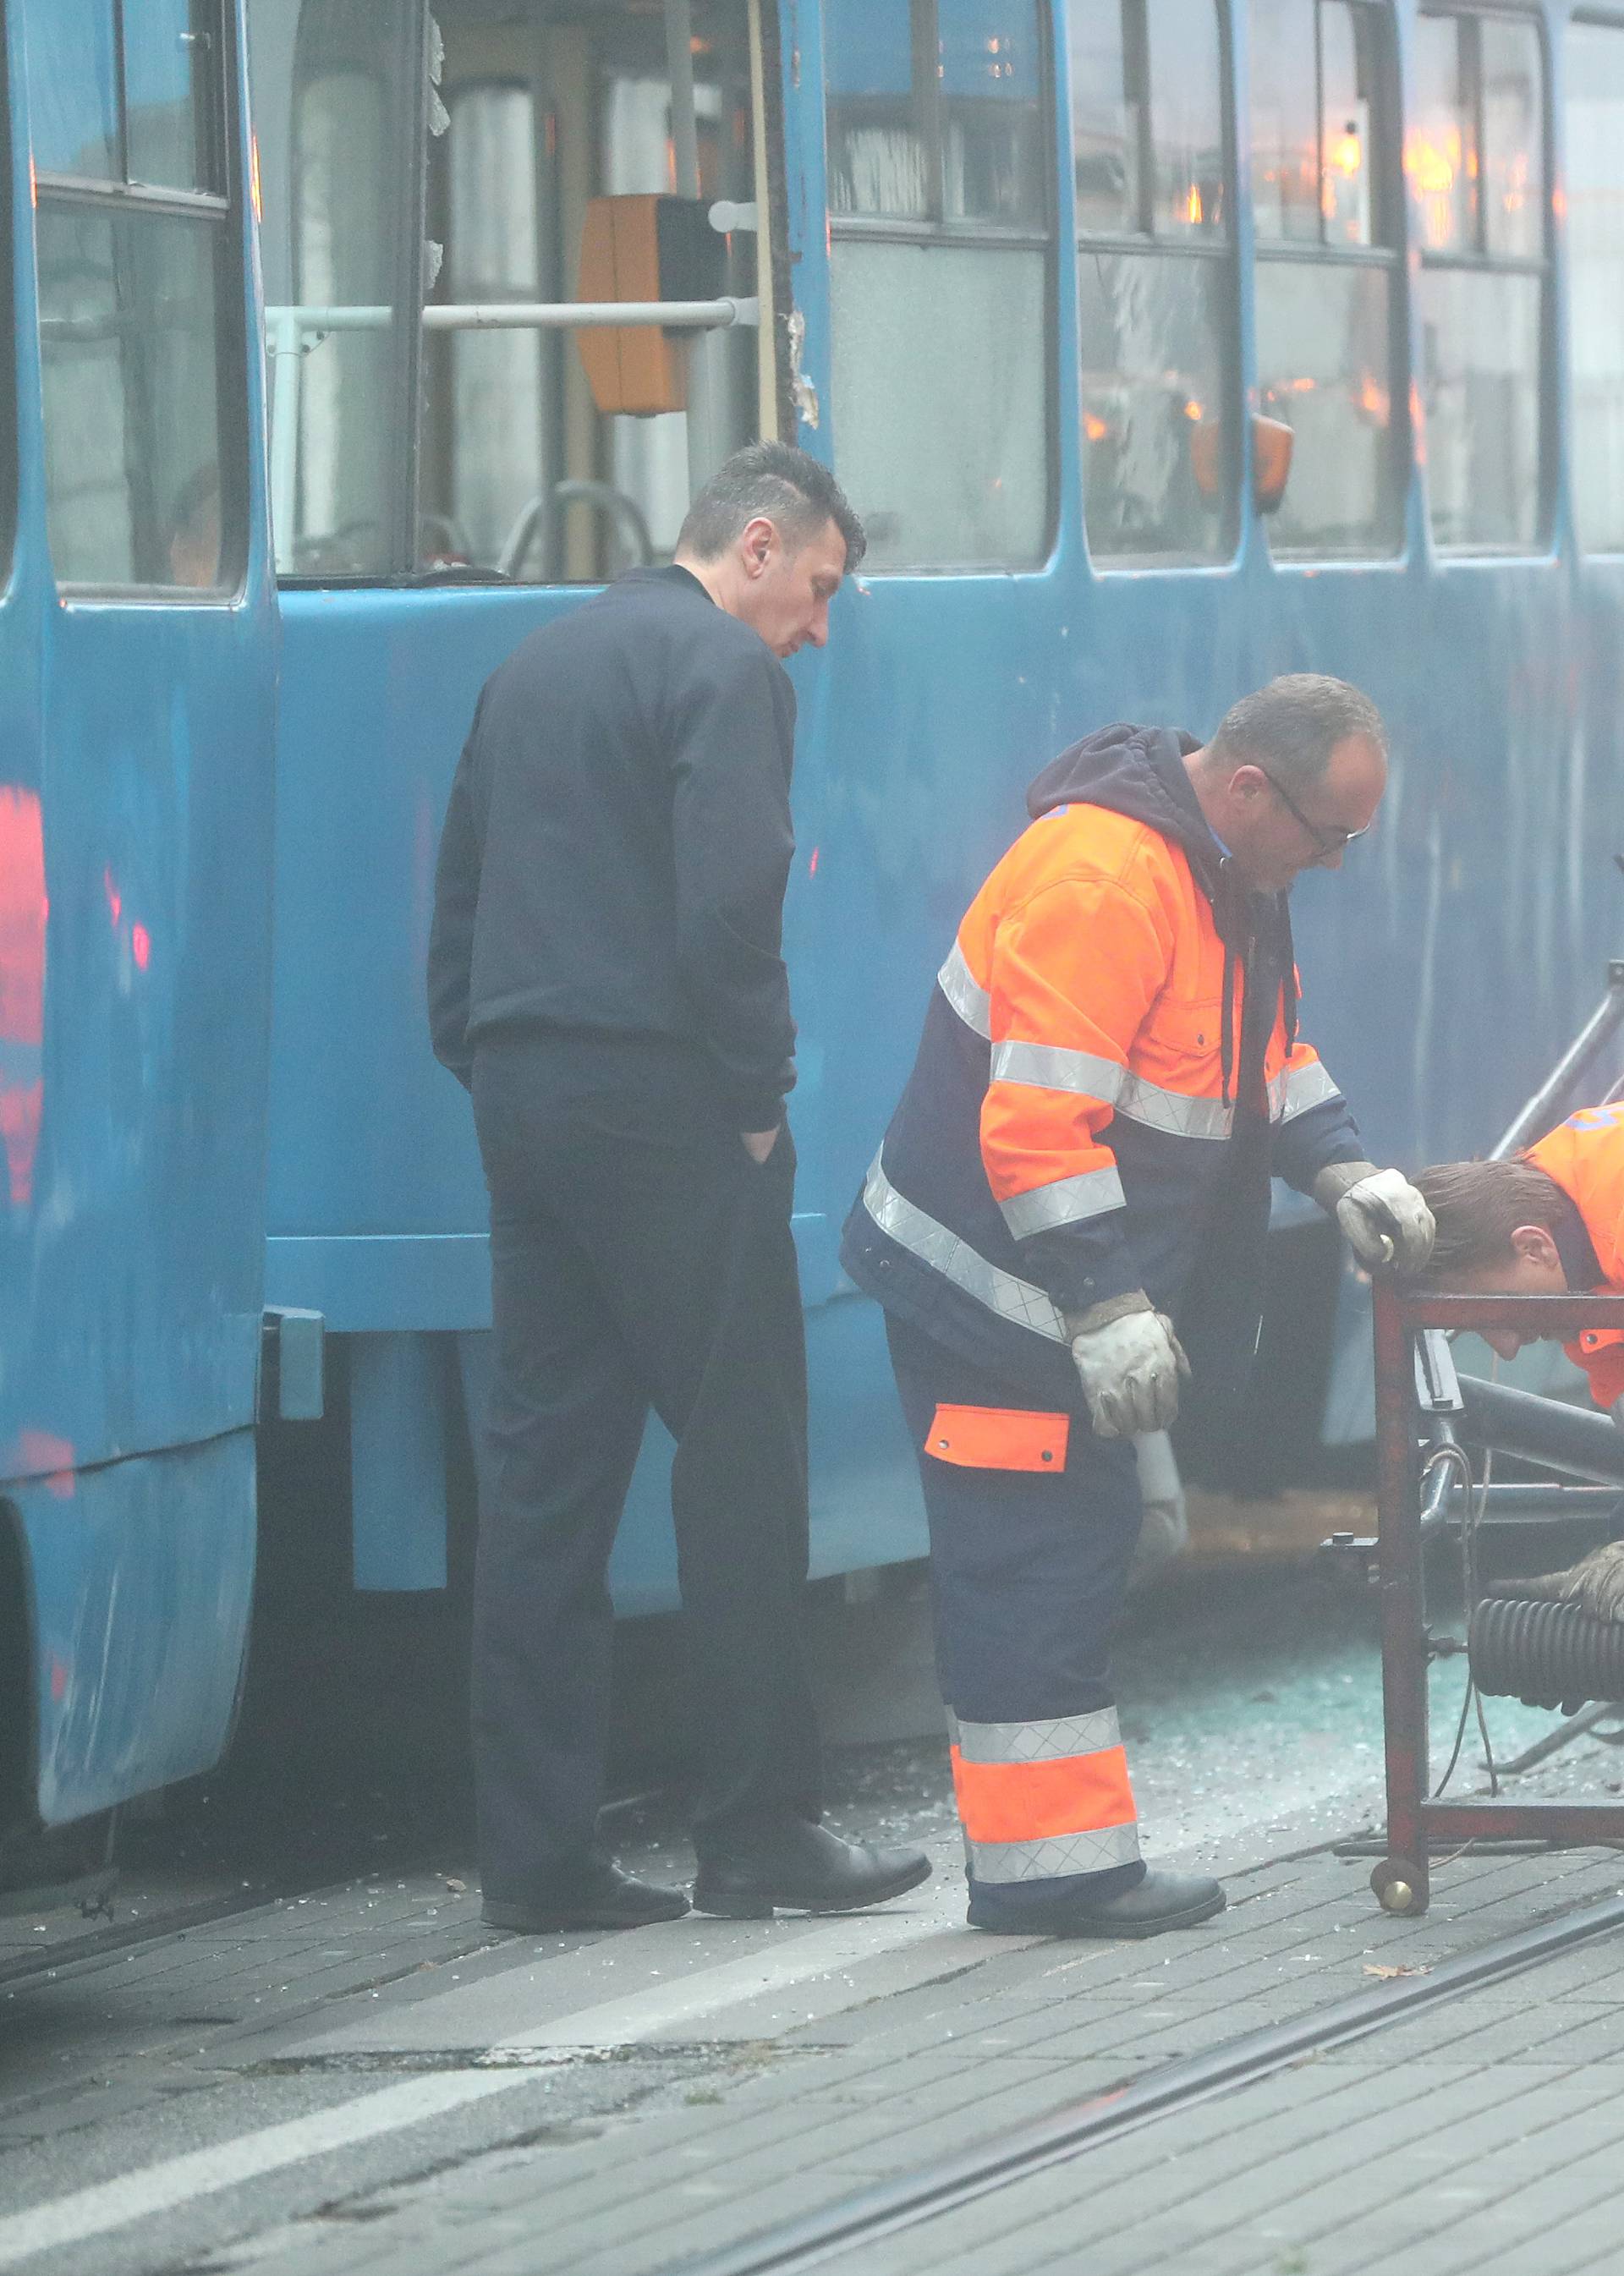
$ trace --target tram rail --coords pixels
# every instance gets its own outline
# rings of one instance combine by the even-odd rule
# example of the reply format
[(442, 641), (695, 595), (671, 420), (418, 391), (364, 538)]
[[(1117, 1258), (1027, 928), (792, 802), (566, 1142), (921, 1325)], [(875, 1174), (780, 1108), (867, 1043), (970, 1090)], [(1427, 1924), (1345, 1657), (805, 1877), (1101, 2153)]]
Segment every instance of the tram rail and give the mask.
[(839, 2255), (922, 2224), (1191, 2108), (1220, 2093), (1243, 2090), (1279, 2071), (1415, 2018), (1420, 2014), (1539, 1968), (1624, 1929), (1624, 1895), (1582, 1908), (1368, 1991), (1362, 1991), (1292, 2021), (1246, 2032), (1203, 2052), (1155, 2068), (1068, 2109), (1001, 2134), (990, 2142), (854, 2193), (737, 2244), (673, 2265), (668, 2276), (797, 2276)]

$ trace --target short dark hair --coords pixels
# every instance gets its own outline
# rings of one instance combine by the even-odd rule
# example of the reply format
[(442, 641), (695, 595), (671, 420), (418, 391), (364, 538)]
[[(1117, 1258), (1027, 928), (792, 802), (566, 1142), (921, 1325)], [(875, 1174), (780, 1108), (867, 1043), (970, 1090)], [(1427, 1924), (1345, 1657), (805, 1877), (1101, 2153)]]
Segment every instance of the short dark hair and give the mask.
[(1218, 763), (1256, 764), (1294, 785), (1309, 785), (1323, 778), (1335, 747), (1353, 736), (1363, 737), (1385, 758), (1389, 744), (1380, 713), (1369, 697), (1346, 681), (1321, 674), (1300, 673), (1279, 677), (1232, 705), (1208, 744), (1209, 755)]
[(1496, 1160), (1465, 1160), (1431, 1166), (1420, 1172), (1413, 1181), (1433, 1214), (1436, 1230), (1431, 1253), (1422, 1276), (1430, 1282), (1507, 1261), (1512, 1254), (1512, 1235), (1518, 1227), (1535, 1224), (1552, 1231), (1573, 1211), (1574, 1204), (1556, 1181), (1524, 1157)]
[(867, 549), (864, 527), (830, 469), (796, 447), (779, 442), (763, 442), (746, 446), (728, 458), (694, 496), (680, 529), (677, 548), (704, 562), (716, 559), (756, 517), (769, 517), (797, 550), (832, 520), (845, 542), (846, 572), (855, 571)]

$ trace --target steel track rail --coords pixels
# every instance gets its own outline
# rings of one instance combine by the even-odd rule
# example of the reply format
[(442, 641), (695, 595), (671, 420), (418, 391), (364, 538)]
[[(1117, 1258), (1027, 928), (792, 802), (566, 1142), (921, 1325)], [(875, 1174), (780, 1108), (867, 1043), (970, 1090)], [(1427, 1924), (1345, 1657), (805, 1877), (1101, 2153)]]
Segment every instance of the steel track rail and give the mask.
[(0, 1961), (0, 1987), (48, 1980), (61, 1971), (86, 1961), (114, 1955), (166, 1936), (216, 1922), (305, 1892), (301, 1889), (266, 1885), (218, 1898), (206, 1899), (152, 1915), (127, 1924), (116, 1923), (69, 1937), (57, 1943)]
[[(391, 1872), (424, 1870), (429, 1852), (397, 1858), (385, 1868), (360, 1855), (323, 1861), (320, 1870), (280, 1879), (257, 1880), (216, 1897), (200, 1899), (125, 1923), (117, 1921), (64, 1938), (54, 1946), (20, 1952), (0, 1961), (0, 1988), (48, 1981), (62, 1971), (85, 1961), (113, 1956), (160, 1938), (318, 1892), (338, 1888), (383, 1869)], [(668, 1790), (660, 1787), (612, 1798), (603, 1803), (599, 1817), (612, 1820), (615, 1814), (635, 1810), (660, 1799)]]
[(1618, 1896), (1435, 1965), (1429, 1972), (1350, 1996), (1290, 2022), (1261, 2028), (998, 2136), (990, 2143), (854, 2194), (732, 2247), (674, 2265), (667, 2276), (796, 2276), (839, 2253), (914, 2227), (1223, 2092), (1243, 2088), (1309, 2056), (1349, 2043), (1543, 1964), (1624, 1929), (1624, 1897)]

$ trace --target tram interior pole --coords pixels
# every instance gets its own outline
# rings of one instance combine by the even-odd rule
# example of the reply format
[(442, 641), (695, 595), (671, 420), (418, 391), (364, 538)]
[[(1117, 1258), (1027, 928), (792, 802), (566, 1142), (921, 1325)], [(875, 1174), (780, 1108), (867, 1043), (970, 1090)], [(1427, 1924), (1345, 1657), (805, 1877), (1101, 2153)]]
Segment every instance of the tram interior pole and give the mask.
[[(664, 0), (664, 11), (670, 84), (671, 119), (675, 192), (679, 197), (697, 201), (701, 193), (690, 0)], [(686, 351), (686, 384), (689, 493), (691, 497), (722, 462), (720, 413), (724, 392), (721, 358), (725, 352), (706, 333), (689, 338)]]

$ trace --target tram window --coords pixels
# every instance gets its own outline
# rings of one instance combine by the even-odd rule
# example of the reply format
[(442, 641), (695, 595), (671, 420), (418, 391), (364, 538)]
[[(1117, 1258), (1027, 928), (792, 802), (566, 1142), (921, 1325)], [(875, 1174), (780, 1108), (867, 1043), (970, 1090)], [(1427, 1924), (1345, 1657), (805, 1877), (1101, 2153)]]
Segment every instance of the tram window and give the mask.
[(1417, 24), (1415, 97), (1405, 156), (1423, 247), (1419, 296), (1423, 335), (1427, 487), (1433, 537), (1439, 547), (1485, 550), (1526, 550), (1537, 541), (1541, 505), (1542, 323), (1545, 255), (1543, 64), (1537, 26), (1524, 18), (1434, 14)]
[(140, 0), (140, 7), (110, 0), (27, 0), (32, 154), (37, 174), (218, 193), (224, 187), (220, 122), (223, 30), (218, 0)]
[(199, 5), (199, 0), (141, 0), (138, 10), (125, 2), (125, 100), (128, 174), (135, 181), (184, 189), (219, 189), (224, 186), (213, 92), (219, 64), (217, 11), (213, 4)]
[(913, 0), (912, 10), (873, 8), (869, 0), (829, 0), (824, 17), (831, 205), (832, 412), (838, 467), (869, 527), (870, 570), (1028, 566), (1045, 554), (1051, 521), (1050, 298), (1051, 242), (1044, 36), (1034, 0)]
[[(262, 236), (271, 371), (273, 513), (280, 573), (315, 580), (408, 578), (596, 581), (634, 562), (670, 556), (690, 494), (687, 419), (681, 410), (639, 416), (597, 412), (573, 331), (536, 320), (493, 323), (496, 308), (554, 307), (580, 297), (579, 262), (588, 201), (605, 196), (670, 193), (675, 186), (672, 92), (662, 12), (601, 0), (445, 0), (382, 10), (374, 0), (249, 0), (251, 84), (266, 209)], [(755, 178), (747, 0), (692, 0), (692, 56), (700, 197), (766, 207)], [(717, 455), (760, 431), (762, 337), (742, 325), (694, 346), (710, 396)], [(724, 246), (721, 294), (747, 300), (757, 291), (755, 238), (740, 230)]]
[(1400, 265), (1390, 24), (1385, 11), (1354, 0), (1250, 0), (1252, 193), (1256, 234), (1255, 304), (1259, 409), (1294, 432), (1290, 479), (1269, 528), (1275, 554), (1366, 558), (1394, 552), (1401, 536), (1404, 468), (1396, 313)]
[(218, 591), (236, 581), (243, 545), (239, 421), (226, 411), (242, 394), (233, 239), (224, 186), (225, 31), (218, 0), (156, 0), (140, 11), (94, 0), (28, 0), (31, 126), (36, 180), (36, 241), (47, 527), (55, 575), (62, 587)]
[(65, 205), (40, 209), (37, 234), (48, 520), (53, 566), (63, 584), (212, 588), (218, 582), (221, 546), (220, 421), (216, 372), (216, 296), (213, 232), (192, 221), (85, 212)]
[(1232, 277), (1219, 19), (1212, 0), (1068, 0), (1068, 34), (1073, 66), (1073, 150), (1076, 178), (1085, 520), (1091, 554), (1109, 565), (1220, 559), (1233, 546), (1233, 491)]
[(1624, 29), (1576, 22), (1568, 27), (1566, 49), (1567, 243), (1569, 271), (1573, 508), (1580, 542), (1589, 551), (1624, 552)]
[(107, 180), (121, 175), (118, 97), (118, 60), (114, 0), (27, 0), (26, 11), (29, 51), (29, 107), (33, 162), (37, 171)]

